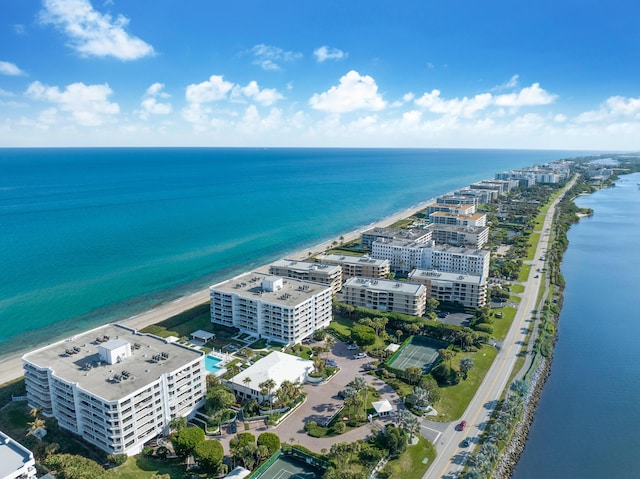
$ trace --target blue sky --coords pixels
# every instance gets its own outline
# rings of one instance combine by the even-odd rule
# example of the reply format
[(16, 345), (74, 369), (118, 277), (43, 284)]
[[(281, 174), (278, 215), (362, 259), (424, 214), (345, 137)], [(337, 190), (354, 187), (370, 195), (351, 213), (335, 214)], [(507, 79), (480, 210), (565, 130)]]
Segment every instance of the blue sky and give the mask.
[(543, 0), (536, 2), (450, 0), (445, 2), (420, 1), (252, 1), (220, 2), (208, 0), (3, 0), (0, 4), (0, 146), (340, 146), (639, 150), (640, 142), (640, 3), (625, 0), (597, 1)]

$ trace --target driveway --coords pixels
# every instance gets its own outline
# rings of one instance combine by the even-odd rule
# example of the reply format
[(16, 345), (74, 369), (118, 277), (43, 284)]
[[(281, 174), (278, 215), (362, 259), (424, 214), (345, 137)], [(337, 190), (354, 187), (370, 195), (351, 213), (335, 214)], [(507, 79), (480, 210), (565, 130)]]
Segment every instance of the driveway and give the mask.
[[(251, 430), (256, 436), (267, 430), (276, 433), (282, 442), (298, 444), (318, 453), (322, 453), (323, 449), (330, 450), (331, 446), (337, 442), (351, 442), (368, 437), (374, 431), (380, 430), (387, 423), (392, 422), (393, 418), (374, 419), (371, 423), (358, 427), (338, 436), (322, 438), (313, 438), (305, 432), (304, 427), (307, 422), (314, 421), (320, 424), (328, 420), (339, 411), (343, 403), (338, 397), (338, 392), (343, 389), (357, 376), (363, 376), (381, 395), (381, 399), (387, 399), (396, 410), (405, 406), (393, 389), (377, 377), (366, 373), (363, 366), (374, 359), (368, 357), (361, 359), (353, 359), (354, 351), (348, 350), (345, 343), (336, 341), (331, 352), (321, 354), (325, 358), (334, 359), (340, 369), (338, 373), (325, 383), (321, 384), (306, 384), (301, 388), (307, 395), (306, 402), (277, 426), (268, 427), (263, 423), (256, 423)], [(229, 449), (228, 444), (230, 438), (234, 436), (225, 432), (220, 439), (228, 454)], [(240, 427), (237, 432), (242, 432)]]

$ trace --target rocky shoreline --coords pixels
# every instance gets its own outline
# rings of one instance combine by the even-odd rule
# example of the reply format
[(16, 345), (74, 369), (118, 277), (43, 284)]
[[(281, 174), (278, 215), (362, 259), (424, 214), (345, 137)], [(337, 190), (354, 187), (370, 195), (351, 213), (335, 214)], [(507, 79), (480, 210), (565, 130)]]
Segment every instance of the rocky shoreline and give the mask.
[(494, 479), (503, 479), (510, 478), (525, 447), (530, 428), (546, 381), (550, 374), (552, 361), (548, 358), (541, 357), (541, 360), (533, 375), (530, 385), (529, 392), (525, 400), (524, 407), (521, 420), (513, 431), (510, 443), (502, 452), (498, 460), (491, 477)]

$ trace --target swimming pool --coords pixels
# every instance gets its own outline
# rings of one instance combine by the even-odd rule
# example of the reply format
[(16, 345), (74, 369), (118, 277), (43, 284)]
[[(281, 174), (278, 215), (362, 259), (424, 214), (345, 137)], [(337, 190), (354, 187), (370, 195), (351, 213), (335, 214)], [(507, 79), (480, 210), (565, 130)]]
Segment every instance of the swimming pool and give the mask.
[(225, 368), (219, 365), (223, 360), (215, 356), (207, 355), (205, 358), (205, 368), (209, 374), (217, 375), (220, 374)]

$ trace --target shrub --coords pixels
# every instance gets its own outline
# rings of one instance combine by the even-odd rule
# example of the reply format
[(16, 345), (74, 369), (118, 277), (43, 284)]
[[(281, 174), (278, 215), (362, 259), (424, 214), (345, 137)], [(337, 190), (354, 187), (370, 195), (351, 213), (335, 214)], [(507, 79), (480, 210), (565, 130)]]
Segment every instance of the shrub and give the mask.
[(145, 456), (152, 456), (153, 454), (153, 448), (150, 446), (145, 446), (142, 451), (142, 454)]
[(264, 432), (258, 436), (257, 443), (258, 447), (262, 445), (266, 446), (268, 450), (270, 455), (273, 455), (276, 451), (280, 449), (281, 442), (277, 434), (268, 432)]
[(437, 381), (439, 385), (449, 385), (458, 383), (457, 376), (457, 372), (445, 362), (440, 362), (431, 372), (433, 378)]
[(317, 422), (313, 421), (308, 421), (310, 422), (305, 423), (304, 429), (308, 432), (318, 427)]
[(346, 426), (343, 421), (337, 421), (331, 428), (333, 433), (337, 434), (341, 434), (345, 432), (346, 428)]
[(494, 327), (489, 324), (485, 323), (480, 323), (475, 325), (474, 330), (489, 334), (493, 334), (494, 329), (492, 328)]
[(193, 452), (194, 458), (198, 465), (209, 472), (213, 472), (217, 471), (222, 461), (224, 454), (223, 446), (218, 440), (206, 440), (197, 445)]
[(108, 462), (117, 466), (121, 465), (127, 462), (128, 458), (129, 457), (125, 454), (120, 454), (116, 455), (109, 455), (107, 456), (107, 460)]

